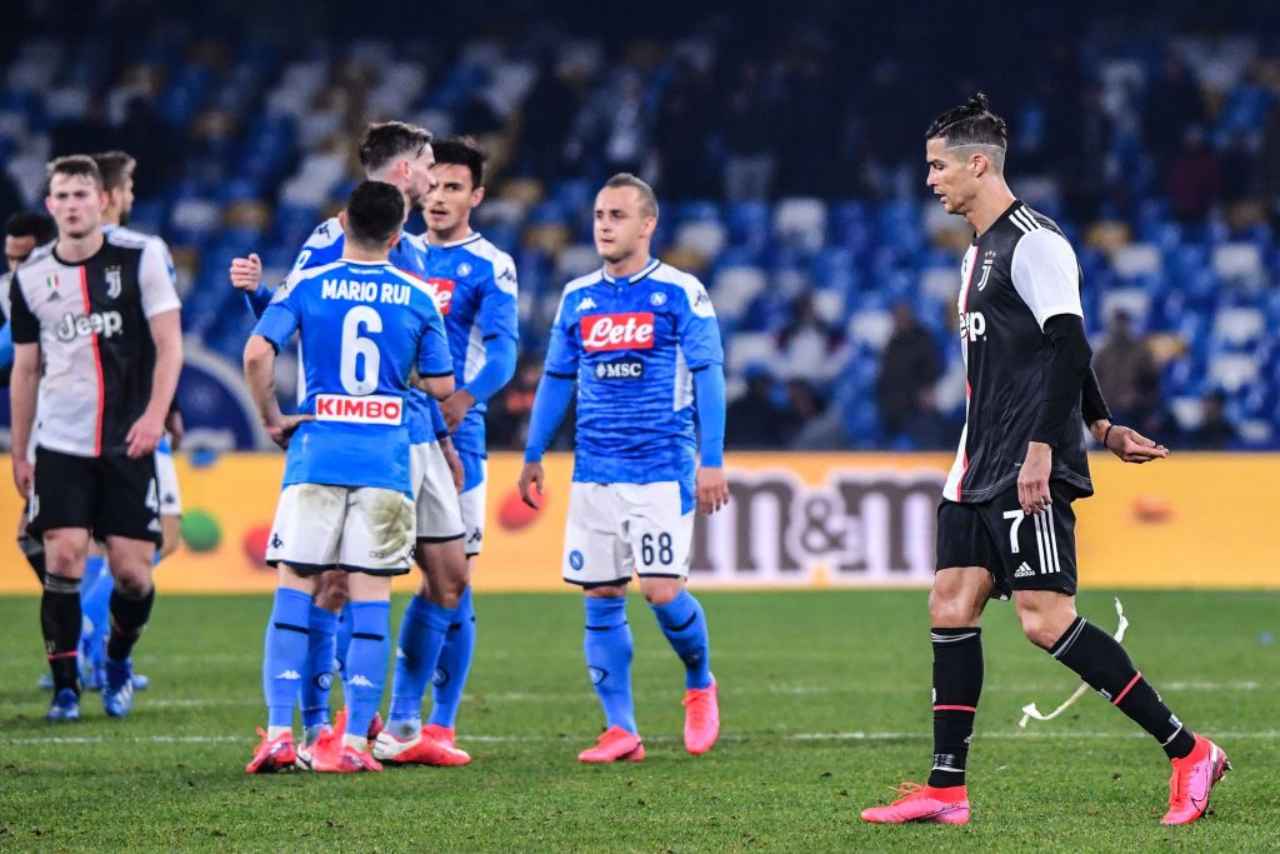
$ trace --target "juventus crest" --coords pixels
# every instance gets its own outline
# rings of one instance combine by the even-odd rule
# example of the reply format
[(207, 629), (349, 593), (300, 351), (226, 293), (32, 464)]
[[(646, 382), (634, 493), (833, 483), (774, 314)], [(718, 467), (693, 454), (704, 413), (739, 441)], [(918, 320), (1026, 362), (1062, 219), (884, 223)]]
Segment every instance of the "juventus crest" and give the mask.
[(118, 265), (107, 266), (105, 273), (105, 279), (107, 283), (107, 297), (113, 300), (118, 299), (122, 292), (122, 268)]

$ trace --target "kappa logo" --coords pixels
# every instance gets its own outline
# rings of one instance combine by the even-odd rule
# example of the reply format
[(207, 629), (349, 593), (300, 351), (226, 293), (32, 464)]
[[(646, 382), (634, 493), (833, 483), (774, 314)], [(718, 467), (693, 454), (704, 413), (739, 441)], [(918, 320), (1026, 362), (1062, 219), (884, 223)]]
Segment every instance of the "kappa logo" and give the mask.
[(122, 268), (118, 265), (112, 265), (105, 268), (105, 279), (107, 283), (107, 297), (114, 300), (119, 298), (122, 292), (123, 283)]
[(655, 315), (651, 312), (625, 312), (584, 317), (581, 321), (582, 348), (588, 352), (614, 351), (632, 349), (653, 349), (655, 336)]
[(597, 308), (597, 305), (593, 298), (588, 296), (579, 302), (575, 310), (579, 312), (591, 309)]
[(284, 545), (283, 540), (279, 537), (278, 533), (273, 533), (270, 542), (271, 547), (274, 549), (279, 549)]
[(359, 687), (372, 688), (373, 684), (369, 678), (362, 674), (355, 674), (349, 679), (349, 684), (354, 687)]
[(288, 669), (276, 675), (275, 679), (280, 679), (292, 681), (300, 680), (301, 677), (297, 670)]

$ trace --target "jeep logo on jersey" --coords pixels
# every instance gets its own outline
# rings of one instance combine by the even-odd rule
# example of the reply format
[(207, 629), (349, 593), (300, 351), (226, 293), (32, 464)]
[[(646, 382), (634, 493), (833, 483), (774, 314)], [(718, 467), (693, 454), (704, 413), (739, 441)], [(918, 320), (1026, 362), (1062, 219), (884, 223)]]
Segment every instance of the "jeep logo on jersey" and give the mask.
[(975, 342), (980, 338), (985, 336), (986, 330), (985, 316), (980, 312), (965, 312), (960, 315), (960, 336), (962, 340), (967, 338), (970, 343)]
[(642, 379), (644, 374), (644, 362), (638, 358), (631, 358), (614, 361), (599, 363), (594, 367), (596, 378), (600, 380), (631, 380)]
[(427, 279), (428, 288), (432, 295), (437, 308), (442, 316), (448, 315), (456, 285), (456, 281), (446, 278), (432, 277)]
[(97, 335), (108, 338), (123, 331), (123, 318), (120, 312), (114, 311), (75, 315), (69, 313), (64, 315), (56, 330), (57, 338), (61, 341), (68, 342), (80, 336)]
[(374, 395), (358, 397), (340, 395), (321, 394), (316, 396), (315, 415), (316, 420), (366, 424), (401, 425), (403, 412), (403, 402), (399, 397)]
[(581, 335), (584, 350), (588, 352), (612, 351), (631, 349), (652, 349), (654, 345), (654, 314), (650, 312), (628, 312), (584, 317), (580, 322)]

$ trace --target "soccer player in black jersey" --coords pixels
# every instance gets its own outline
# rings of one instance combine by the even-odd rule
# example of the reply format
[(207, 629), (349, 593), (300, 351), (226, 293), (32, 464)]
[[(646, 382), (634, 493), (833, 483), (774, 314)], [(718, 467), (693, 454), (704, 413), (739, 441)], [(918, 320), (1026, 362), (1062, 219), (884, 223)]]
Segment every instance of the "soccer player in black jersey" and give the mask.
[(1142, 463), (1167, 457), (1168, 450), (1127, 427), (1113, 424), (1090, 365), (1091, 355), (1082, 320), (1079, 267), (1071, 247), (1055, 223), (1015, 198), (1004, 179), (1007, 128), (980, 94), (937, 118), (926, 133), (927, 183), (948, 213), (965, 216), (976, 235), (964, 258), (958, 304), (961, 341), (967, 373), (966, 424), (937, 515), (937, 571), (929, 601), (933, 652), (934, 756), (927, 786), (904, 785), (903, 797), (890, 805), (863, 810), (862, 819), (875, 823), (934, 822), (964, 825), (970, 817), (964, 768), (983, 679), (980, 618), (990, 597), (1011, 598), (1027, 638), (1074, 672), (1162, 744), (1173, 765), (1167, 824), (1187, 824), (1204, 815), (1211, 789), (1230, 766), (1224, 752), (1210, 740), (1187, 730), (1135, 667), (1117, 640), (1076, 614), (1075, 518), (1071, 503), (1092, 494), (1083, 428), (1124, 462)]

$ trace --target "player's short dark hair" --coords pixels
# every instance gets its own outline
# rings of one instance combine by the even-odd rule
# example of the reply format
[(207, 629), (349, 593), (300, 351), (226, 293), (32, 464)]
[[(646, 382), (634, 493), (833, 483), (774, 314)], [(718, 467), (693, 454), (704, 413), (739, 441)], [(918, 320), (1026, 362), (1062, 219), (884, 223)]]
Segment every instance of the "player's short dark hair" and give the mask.
[(5, 235), (11, 237), (34, 237), (36, 245), (42, 245), (51, 241), (57, 236), (56, 223), (51, 217), (44, 213), (37, 211), (20, 211), (9, 216), (5, 224)]
[(1004, 156), (1007, 150), (1008, 134), (1007, 124), (1003, 118), (991, 112), (987, 96), (979, 91), (964, 104), (946, 111), (935, 119), (926, 132), (926, 139), (943, 138), (947, 148), (970, 146), (980, 146), (999, 150), (998, 155), (992, 157), (998, 169), (1002, 169)]
[(123, 188), (126, 180), (132, 176), (137, 164), (136, 158), (123, 151), (117, 150), (111, 150), (91, 155), (101, 173), (104, 189), (110, 191)]
[(83, 154), (74, 154), (60, 157), (50, 160), (46, 167), (47, 177), (50, 181), (55, 175), (84, 176), (90, 177), (102, 189), (103, 181), (102, 175), (95, 161), (91, 156)]
[(636, 189), (641, 194), (642, 209), (646, 215), (657, 218), (659, 211), (656, 195), (650, 185), (642, 179), (630, 173), (623, 172), (615, 174), (607, 180), (603, 187), (607, 188), (630, 187)]
[(367, 180), (357, 185), (351, 194), (346, 206), (346, 217), (351, 239), (365, 246), (383, 246), (402, 229), (405, 216), (405, 200), (401, 190), (386, 182)]
[(359, 159), (367, 173), (377, 171), (396, 158), (412, 152), (415, 157), (432, 142), (432, 134), (426, 129), (398, 121), (368, 124), (359, 146)]
[(443, 138), (432, 143), (434, 157), (436, 164), (454, 164), (466, 166), (471, 174), (473, 190), (484, 186), (484, 172), (487, 156), (475, 139), (469, 136)]

